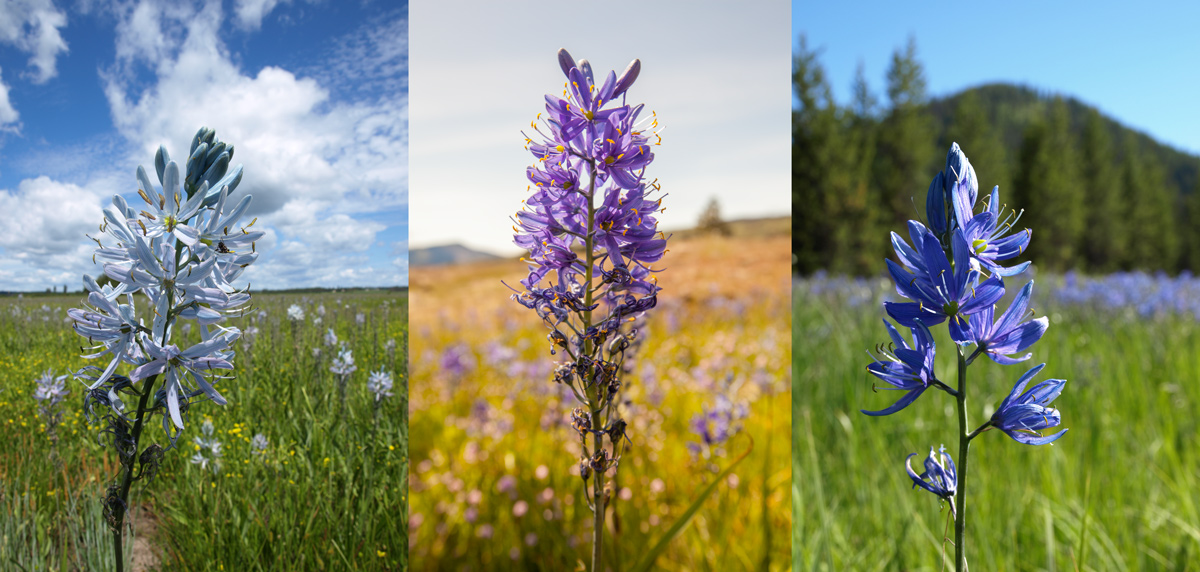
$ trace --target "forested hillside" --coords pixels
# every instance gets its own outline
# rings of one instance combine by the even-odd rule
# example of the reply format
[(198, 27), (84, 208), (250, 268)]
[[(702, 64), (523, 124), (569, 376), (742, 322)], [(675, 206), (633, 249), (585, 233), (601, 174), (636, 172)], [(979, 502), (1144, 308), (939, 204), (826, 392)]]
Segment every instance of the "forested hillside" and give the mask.
[(882, 94), (867, 82), (860, 67), (852, 87), (853, 99), (847, 106), (835, 102), (818, 54), (801, 38), (793, 69), (793, 88), (800, 104), (793, 112), (793, 248), (796, 271), (804, 275), (821, 269), (850, 274), (878, 274), (890, 252), (886, 229), (907, 235), (904, 222), (923, 218), (926, 191), (933, 176), (942, 169), (950, 142), (958, 142), (975, 167), (983, 194), (999, 184), (1005, 205), (1021, 215), (1016, 228), (1038, 228), (1027, 255), (1040, 269), (1103, 272), (1137, 269), (1175, 271), (1200, 269), (1200, 206), (1200, 158), (1170, 147), (1125, 126), (1076, 98), (1023, 86), (992, 83), (933, 100), (926, 95), (926, 79), (913, 42), (893, 53)]

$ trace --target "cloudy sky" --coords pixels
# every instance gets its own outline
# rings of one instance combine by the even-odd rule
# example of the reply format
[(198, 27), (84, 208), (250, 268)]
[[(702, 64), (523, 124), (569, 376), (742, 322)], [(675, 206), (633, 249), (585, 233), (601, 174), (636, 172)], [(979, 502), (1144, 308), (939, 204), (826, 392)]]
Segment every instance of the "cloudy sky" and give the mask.
[(885, 75), (892, 53), (914, 37), (931, 96), (948, 95), (976, 85), (999, 81), (1017, 83), (1078, 98), (1119, 121), (1184, 151), (1200, 155), (1200, 114), (1194, 110), (1196, 93), (1200, 88), (1200, 38), (1195, 29), (1200, 19), (1200, 3), (1178, 1), (1131, 4), (1114, 0), (1051, 2), (1001, 2), (979, 3), (943, 1), (913, 3), (872, 0), (838, 2), (804, 0), (793, 3), (794, 43), (799, 34), (805, 34), (809, 48), (820, 50), (819, 61), (825, 69), (836, 99), (844, 103), (851, 99), (851, 82), (860, 61), (874, 93), (885, 98)]
[(643, 102), (658, 115), (663, 142), (646, 174), (659, 180), (666, 194), (660, 229), (693, 227), (708, 201), (716, 197), (725, 218), (790, 214), (790, 4), (785, 0), (654, 2), (619, 0), (602, 4), (571, 2), (548, 4), (531, 0), (477, 2), (421, 2), (411, 5), (412, 85), (412, 246), (458, 243), (498, 254), (520, 254), (512, 242), (512, 217), (528, 194), (524, 168), (533, 163), (520, 132), (545, 108), (544, 94), (560, 94), (565, 81), (554, 54), (564, 47), (576, 58), (590, 60), (597, 75), (615, 69), (619, 74), (634, 57), (642, 61), (641, 75), (629, 93), (630, 103)]
[(408, 9), (406, 3), (386, 0), (341, 1), (329, 0), (6, 0), (0, 3), (0, 232), (0, 291), (41, 291), (50, 286), (80, 288), (82, 273), (100, 274), (90, 259), (95, 246), (84, 234), (95, 234), (113, 194), (123, 194), (131, 205), (141, 204), (134, 172), (142, 164), (153, 174), (154, 151), (163, 144), (177, 161), (186, 158), (192, 136), (201, 125), (215, 128), (218, 138), (235, 146), (234, 164), (243, 163), (245, 175), (235, 195), (253, 194), (250, 215), (267, 234), (256, 246), (261, 258), (242, 276), (256, 288), (407, 285), (408, 228)]

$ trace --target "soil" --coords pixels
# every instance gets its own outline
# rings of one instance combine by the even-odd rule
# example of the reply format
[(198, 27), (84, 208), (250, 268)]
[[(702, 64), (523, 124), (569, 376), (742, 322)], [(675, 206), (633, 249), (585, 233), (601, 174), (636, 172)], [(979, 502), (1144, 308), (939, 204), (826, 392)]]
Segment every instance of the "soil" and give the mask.
[(135, 531), (131, 557), (131, 572), (148, 572), (160, 570), (161, 563), (154, 542), (156, 536), (158, 524), (157, 518), (148, 506), (139, 504), (134, 506), (131, 516)]

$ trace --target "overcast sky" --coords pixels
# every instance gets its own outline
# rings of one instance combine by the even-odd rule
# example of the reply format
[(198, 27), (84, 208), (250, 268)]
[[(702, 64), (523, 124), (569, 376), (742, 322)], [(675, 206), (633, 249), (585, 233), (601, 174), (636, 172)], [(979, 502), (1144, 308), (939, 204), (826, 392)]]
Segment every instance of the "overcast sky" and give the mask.
[(1078, 98), (1119, 121), (1182, 150), (1200, 155), (1200, 115), (1195, 108), (1196, 93), (1200, 92), (1200, 33), (1200, 4), (1192, 2), (1154, 2), (1132, 3), (1111, 1), (1021, 2), (896, 2), (865, 0), (857, 2), (796, 1), (793, 5), (794, 44), (799, 33), (806, 35), (809, 49), (817, 49), (837, 99), (846, 104), (851, 98), (851, 83), (858, 63), (863, 62), (865, 75), (878, 98), (885, 99), (885, 75), (892, 53), (914, 37), (931, 96), (943, 96), (992, 81), (1017, 83)]
[(256, 289), (319, 286), (389, 286), (407, 284), (408, 157), (407, 4), (395, 1), (275, 0), (145, 0), (108, 2), (97, 0), (6, 0), (0, 3), (0, 236), (0, 290), (40, 291), (49, 286), (80, 288), (82, 273), (101, 274), (91, 261), (94, 245), (84, 233), (95, 235), (113, 195), (122, 193), (133, 205), (140, 204), (134, 172), (142, 164), (153, 174), (154, 151), (163, 144), (177, 161), (185, 160), (192, 136), (200, 126), (214, 127), (220, 139), (235, 146), (234, 164), (244, 164), (244, 178), (234, 198), (250, 192), (254, 197), (250, 214), (267, 234), (257, 245), (260, 260), (243, 275)]
[(565, 80), (554, 55), (564, 47), (577, 59), (589, 59), (597, 75), (622, 71), (634, 57), (642, 61), (642, 71), (627, 100), (657, 112), (662, 138), (646, 176), (658, 179), (666, 193), (660, 229), (693, 227), (710, 198), (717, 198), (725, 218), (790, 214), (790, 6), (786, 0), (724, 1), (617, 1), (601, 3), (512, 1), (478, 2), (421, 2), (411, 5), (412, 87), (412, 243), (414, 247), (456, 243), (499, 254), (517, 254), (510, 218), (528, 195), (525, 168), (533, 163), (521, 133), (545, 106), (544, 94), (561, 94)]

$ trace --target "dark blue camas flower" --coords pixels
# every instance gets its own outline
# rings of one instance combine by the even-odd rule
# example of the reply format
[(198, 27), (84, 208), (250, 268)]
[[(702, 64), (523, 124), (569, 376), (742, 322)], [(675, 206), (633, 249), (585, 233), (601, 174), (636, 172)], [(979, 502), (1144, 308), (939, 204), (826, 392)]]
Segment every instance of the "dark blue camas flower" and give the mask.
[(1026, 393), (1021, 394), (1027, 384), (1046, 364), (1041, 364), (1031, 369), (1022, 376), (1012, 391), (1003, 401), (990, 420), (990, 425), (1000, 429), (1018, 442), (1031, 445), (1040, 445), (1053, 442), (1067, 432), (1067, 428), (1053, 435), (1044, 436), (1038, 431), (1060, 425), (1061, 419), (1059, 412), (1047, 406), (1059, 396), (1066, 380), (1050, 379), (1036, 385)]
[(1030, 265), (1029, 261), (1007, 268), (999, 265), (999, 261), (1007, 260), (1019, 256), (1027, 247), (1031, 238), (1032, 230), (1026, 229), (1015, 234), (1005, 237), (1019, 218), (1019, 214), (1010, 213), (1001, 221), (1001, 215), (998, 186), (993, 189), (984, 211), (972, 216), (975, 201), (960, 193), (954, 196), (954, 206), (957, 219), (967, 221), (962, 227), (966, 241), (969, 246), (972, 265), (978, 270), (981, 266), (997, 276), (1013, 276), (1021, 273)]
[(896, 284), (898, 294), (915, 302), (885, 302), (886, 311), (897, 322), (907, 327), (914, 327), (917, 319), (929, 327), (950, 319), (949, 329), (952, 339), (959, 344), (970, 341), (968, 317), (991, 307), (1004, 296), (1003, 282), (995, 275), (980, 283), (981, 273), (971, 267), (969, 248), (961, 229), (953, 232), (952, 247), (954, 262), (952, 267), (937, 237), (928, 229), (916, 221), (909, 221), (910, 233), (914, 246), (910, 247), (894, 232), (892, 240), (895, 251), (903, 266), (890, 260), (886, 261), (890, 273)]
[(888, 415), (901, 410), (917, 399), (929, 386), (934, 380), (933, 366), (935, 351), (935, 343), (929, 329), (918, 319), (912, 329), (913, 343), (911, 347), (890, 323), (884, 320), (892, 341), (890, 348), (878, 348), (888, 361), (878, 360), (870, 364), (867, 369), (875, 376), (894, 387), (889, 388), (908, 392), (891, 406), (883, 410), (877, 411), (860, 410), (863, 414), (874, 416)]
[[(906, 469), (914, 484), (914, 488), (919, 486), (945, 500), (952, 500), (957, 490), (957, 480), (956, 467), (953, 460), (942, 445), (938, 453), (931, 447), (930, 453), (925, 462), (925, 471), (918, 475), (911, 467), (911, 459), (916, 453), (910, 454), (906, 459)], [(944, 457), (944, 464), (940, 457)]]
[(1043, 317), (1028, 321), (1021, 322), (1027, 311), (1034, 281), (1030, 281), (1017, 295), (1007, 310), (993, 324), (994, 308), (990, 307), (970, 316), (970, 342), (977, 344), (977, 352), (985, 354), (998, 364), (1009, 365), (1029, 359), (1032, 354), (1026, 354), (1022, 357), (1014, 358), (1008, 356), (1023, 351), (1038, 341), (1044, 334), (1048, 326), (1047, 318)]
[(941, 239), (949, 238), (947, 233), (963, 225), (959, 222), (971, 218), (956, 218), (954, 207), (956, 195), (961, 195), (973, 208), (978, 192), (978, 182), (974, 169), (957, 143), (953, 143), (948, 154), (944, 170), (936, 175), (931, 183), (927, 196), (927, 217), (931, 230)]

